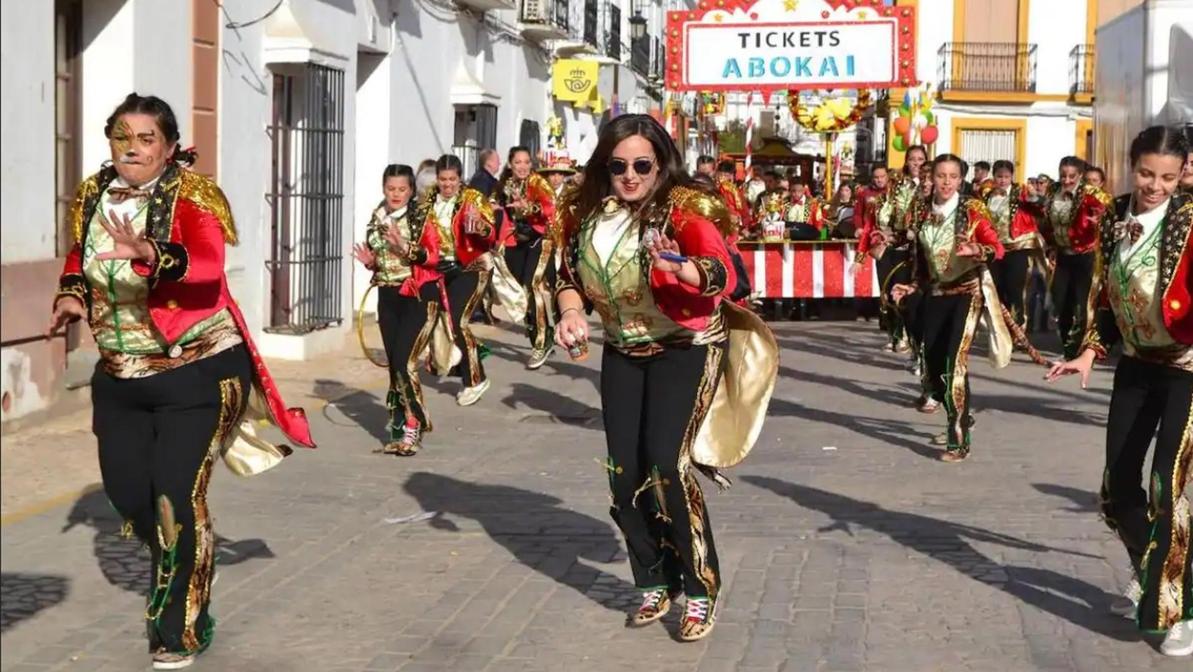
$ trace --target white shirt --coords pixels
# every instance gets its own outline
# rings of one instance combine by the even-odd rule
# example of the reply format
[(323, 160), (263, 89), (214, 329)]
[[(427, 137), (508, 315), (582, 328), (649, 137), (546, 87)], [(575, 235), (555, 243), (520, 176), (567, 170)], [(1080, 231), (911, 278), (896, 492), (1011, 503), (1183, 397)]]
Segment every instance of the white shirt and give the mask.
[(1160, 226), (1166, 216), (1171, 197), (1153, 209), (1138, 215), (1132, 215), (1129, 208), (1127, 214), (1127, 221), (1134, 219), (1142, 225), (1142, 234), (1133, 245), (1129, 236), (1125, 236), (1118, 244), (1118, 253), (1121, 261), (1126, 261), (1131, 255), (1135, 251), (1147, 241)]
[(958, 207), (960, 198), (960, 193), (956, 191), (947, 201), (942, 204), (937, 204), (934, 199), (932, 206), (933, 215), (947, 216), (951, 215)]
[(592, 238), (593, 248), (602, 264), (607, 264), (618, 244), (626, 233), (633, 220), (628, 210), (623, 207), (611, 213), (604, 214), (595, 222)]

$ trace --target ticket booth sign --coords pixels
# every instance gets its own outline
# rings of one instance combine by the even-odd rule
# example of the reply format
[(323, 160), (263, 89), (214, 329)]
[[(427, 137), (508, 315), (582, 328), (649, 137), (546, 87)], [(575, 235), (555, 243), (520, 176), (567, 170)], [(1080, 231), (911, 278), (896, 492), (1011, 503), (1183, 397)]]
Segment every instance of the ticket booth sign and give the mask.
[(783, 91), (805, 89), (834, 89), (893, 88), (915, 86), (915, 11), (913, 7), (888, 7), (878, 0), (702, 0), (694, 11), (669, 11), (667, 25), (666, 88), (677, 91)]

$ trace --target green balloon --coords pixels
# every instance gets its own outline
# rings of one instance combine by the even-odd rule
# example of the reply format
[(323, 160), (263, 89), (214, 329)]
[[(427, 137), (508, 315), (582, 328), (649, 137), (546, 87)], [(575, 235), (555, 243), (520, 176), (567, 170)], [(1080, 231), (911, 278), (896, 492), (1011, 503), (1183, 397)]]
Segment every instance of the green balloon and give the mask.
[(935, 125), (935, 119), (933, 113), (929, 110), (924, 110), (923, 113), (927, 122), (927, 126), (931, 126)]
[(902, 136), (903, 135), (896, 135), (893, 139), (892, 144), (893, 148), (898, 152), (902, 152), (906, 151), (907, 147)]

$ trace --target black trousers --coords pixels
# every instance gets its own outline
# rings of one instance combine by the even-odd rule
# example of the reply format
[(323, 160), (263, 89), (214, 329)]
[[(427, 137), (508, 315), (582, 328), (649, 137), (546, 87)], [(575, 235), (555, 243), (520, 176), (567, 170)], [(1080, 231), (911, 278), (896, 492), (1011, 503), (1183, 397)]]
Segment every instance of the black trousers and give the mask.
[(920, 305), (923, 328), (923, 346), (926, 382), (930, 385), (933, 398), (943, 403), (947, 411), (948, 437), (947, 451), (967, 455), (970, 448), (970, 415), (968, 365), (969, 351), (983, 304), (981, 293), (940, 296), (924, 295)]
[(1024, 250), (1007, 251), (1002, 259), (990, 262), (988, 266), (995, 284), (1000, 301), (1010, 312), (1019, 326), (1026, 329), (1026, 294), (1029, 275), (1029, 265), (1031, 250)]
[(898, 250), (888, 246), (881, 258), (876, 261), (876, 270), (886, 308), (883, 317), (885, 327), (892, 345), (896, 344), (906, 336), (906, 325), (904, 317), (900, 310), (896, 307), (890, 297), (891, 288), (895, 285), (909, 283), (911, 279), (911, 269), (909, 261), (909, 252), (905, 250)]
[[(471, 318), (481, 301), (488, 283), (489, 273), (475, 270), (465, 270), (458, 266), (445, 270), (444, 277), (453, 329), (453, 339), (463, 356), (459, 366), (461, 379), (465, 387), (472, 387), (481, 383), (486, 379), (485, 372), (478, 353), (478, 343), (470, 328)], [(429, 283), (423, 288), (429, 291), (436, 286)]]
[(528, 307), (525, 324), (532, 347), (543, 351), (552, 345), (553, 331), (548, 314), (551, 309), (550, 302), (542, 299), (552, 296), (555, 282), (555, 267), (553, 255), (549, 253), (542, 269), (539, 268), (544, 248), (543, 238), (531, 241), (521, 242), (516, 247), (507, 247), (504, 252), (506, 264), (527, 293)]
[(716, 597), (721, 583), (716, 550), (703, 494), (690, 459), (691, 443), (704, 417), (719, 380), (724, 349), (720, 345), (666, 348), (661, 354), (635, 359), (606, 346), (602, 360), (601, 393), (608, 451), (608, 468), (612, 498), (611, 515), (625, 536), (635, 584), (642, 589), (667, 586), (673, 591), (683, 590), (689, 597)]
[(243, 345), (144, 379), (116, 379), (98, 367), (92, 378), (93, 430), (98, 440), (99, 462), (106, 495), (131, 531), (150, 548), (154, 569), (147, 613), (150, 652), (197, 652), (210, 644), (215, 622), (208, 614), (215, 543), (206, 497), (212, 466), (223, 440), (239, 421), (252, 388), (251, 362)]
[(1094, 253), (1076, 255), (1058, 254), (1051, 288), (1053, 307), (1057, 314), (1058, 328), (1066, 359), (1073, 359), (1078, 355), (1087, 325), (1086, 304), (1089, 297), (1094, 268)]
[[(1124, 356), (1117, 366), (1107, 422), (1106, 463), (1100, 500), (1105, 520), (1121, 536), (1144, 590), (1137, 614), (1138, 626), (1147, 631), (1164, 631), (1179, 621), (1193, 619), (1193, 575), (1190, 568), (1190, 506), (1183, 493), (1189, 482), (1193, 455), (1193, 432), (1190, 415), (1193, 404), (1193, 373)], [(1148, 491), (1140, 487), (1144, 461), (1154, 437), (1155, 441), (1151, 473), (1147, 475)]]
[(378, 290), (378, 322), (389, 366), (390, 384), (387, 399), (390, 420), (388, 427), (391, 440), (399, 440), (405, 426), (421, 428), (425, 432), (432, 428), (426, 413), (419, 375), (417, 357), (427, 347), (438, 310), (438, 301), (400, 295), (398, 286), (380, 286)]

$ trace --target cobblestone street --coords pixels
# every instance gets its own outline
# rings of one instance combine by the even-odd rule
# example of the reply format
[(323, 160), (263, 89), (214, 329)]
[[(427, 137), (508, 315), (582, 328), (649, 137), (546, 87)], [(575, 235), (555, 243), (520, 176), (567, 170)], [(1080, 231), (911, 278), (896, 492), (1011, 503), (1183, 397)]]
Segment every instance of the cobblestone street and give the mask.
[[(1041, 370), (1019, 355), (1011, 368), (997, 372), (975, 357), (971, 367), (977, 423), (972, 458), (956, 466), (938, 462), (929, 438), (943, 428), (943, 417), (918, 414), (910, 405), (916, 389), (901, 356), (881, 353), (875, 324), (851, 323), (780, 323), (781, 376), (766, 427), (750, 459), (730, 474), (736, 484), (723, 494), (704, 481), (726, 586), (715, 633), (700, 644), (675, 642), (679, 609), (658, 626), (625, 630), (624, 612), (637, 602), (620, 537), (609, 516), (597, 385), (599, 352), (580, 365), (558, 353), (537, 373), (522, 368), (528, 349), (520, 332), (485, 326), (477, 332), (495, 353), (486, 363), (494, 386), (477, 406), (462, 410), (453, 403), (459, 381), (424, 379), (435, 428), (419, 457), (403, 459), (372, 454), (385, 431), (384, 375), (352, 348), (336, 359), (274, 365), (290, 403), (306, 405), (320, 448), (299, 451), (270, 473), (244, 480), (218, 468), (209, 497), (220, 542), (213, 612), (218, 621), (215, 643), (192, 669), (217, 672), (508, 671), (879, 671), (1189, 671), (1189, 660), (1166, 660), (1129, 622), (1106, 611), (1127, 580), (1127, 556), (1095, 512), (1110, 374), (1100, 369), (1087, 391), (1071, 380), (1045, 387)], [(74, 427), (27, 428), (5, 436), (5, 520), (3, 528), (3, 668), (4, 672), (148, 670), (142, 614), (149, 572), (146, 553), (116, 535), (120, 522), (95, 484), (99, 479), (86, 413), (74, 415)], [(39, 486), (22, 497), (7, 492), (26, 478)]]

